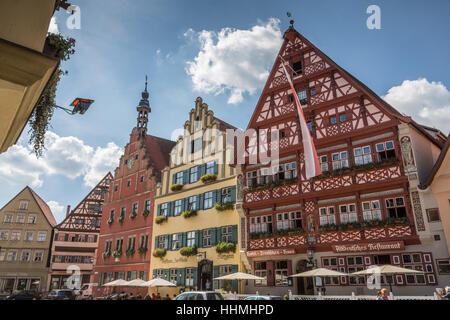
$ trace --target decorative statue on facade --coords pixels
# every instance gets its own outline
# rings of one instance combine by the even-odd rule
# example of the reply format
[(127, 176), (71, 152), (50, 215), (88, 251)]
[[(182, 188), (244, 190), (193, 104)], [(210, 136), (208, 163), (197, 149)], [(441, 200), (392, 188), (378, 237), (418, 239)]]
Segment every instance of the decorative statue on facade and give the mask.
[(315, 232), (315, 221), (314, 216), (315, 215), (311, 214), (307, 216), (307, 228), (308, 232)]
[(243, 182), (243, 175), (241, 174), (240, 173), (237, 177), (237, 202), (243, 202)]
[(406, 169), (412, 169), (414, 166), (414, 161), (411, 141), (409, 137), (406, 136), (401, 139), (401, 147), (402, 155)]

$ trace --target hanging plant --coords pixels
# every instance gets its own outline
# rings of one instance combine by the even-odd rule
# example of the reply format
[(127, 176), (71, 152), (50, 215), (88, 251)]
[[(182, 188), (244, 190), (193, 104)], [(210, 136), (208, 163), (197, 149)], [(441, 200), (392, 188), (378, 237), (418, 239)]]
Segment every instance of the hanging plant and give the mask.
[(107, 222), (109, 226), (110, 225), (114, 222), (114, 219), (113, 218), (109, 218)]
[(167, 216), (159, 216), (155, 218), (155, 223), (157, 224), (161, 224), (167, 221), (168, 217), (167, 219)]
[(183, 185), (181, 184), (175, 184), (170, 187), (171, 191), (180, 191), (183, 187)]
[(125, 216), (123, 215), (118, 218), (119, 223), (123, 223), (123, 222), (125, 218)]
[(207, 174), (203, 175), (200, 179), (203, 183), (208, 183), (216, 181), (217, 177), (217, 175), (215, 174)]
[(126, 251), (126, 256), (128, 257), (134, 255), (135, 251), (134, 249), (130, 249)]
[(232, 203), (216, 203), (214, 207), (217, 211), (221, 211), (232, 210), (234, 209), (234, 204)]
[(195, 246), (191, 246), (189, 247), (185, 247), (180, 249), (180, 253), (181, 255), (189, 257), (189, 256), (193, 256), (197, 254), (197, 248)]
[[(29, 142), (33, 147), (33, 149), (37, 157), (40, 157), (45, 148), (45, 134), (49, 128), (54, 111), (57, 87), (62, 75), (67, 73), (58, 68), (52, 75), (41, 94), (29, 119), (30, 130), (29, 131), (30, 137)], [(54, 56), (64, 61), (70, 59), (70, 55), (75, 53), (74, 47), (76, 41), (72, 38), (65, 38), (60, 34), (49, 33), (45, 42), (46, 50), (43, 51), (51, 51)]]
[(223, 253), (228, 253), (233, 252), (233, 254), (236, 250), (236, 244), (233, 242), (219, 242), (216, 246), (216, 252), (220, 254)]
[(187, 219), (188, 218), (192, 217), (197, 215), (197, 211), (195, 210), (187, 210), (182, 212), (182, 216)]
[(103, 259), (105, 259), (109, 257), (110, 257), (111, 253), (112, 252), (108, 250), (108, 251), (103, 252), (102, 257), (103, 255)]
[(165, 256), (167, 252), (168, 251), (164, 248), (159, 248), (155, 250), (154, 249), (153, 255), (154, 257), (161, 258)]

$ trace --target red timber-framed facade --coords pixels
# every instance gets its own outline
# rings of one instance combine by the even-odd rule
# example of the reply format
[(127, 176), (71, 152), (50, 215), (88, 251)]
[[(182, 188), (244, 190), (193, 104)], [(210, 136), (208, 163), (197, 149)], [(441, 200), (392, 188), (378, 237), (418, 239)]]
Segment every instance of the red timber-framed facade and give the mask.
[[(125, 147), (124, 154), (121, 158), (119, 166), (115, 171), (109, 192), (106, 196), (103, 212), (96, 263), (94, 270), (94, 281), (98, 285), (94, 292), (94, 296), (101, 296), (112, 291), (102, 285), (120, 278), (128, 281), (136, 279), (149, 280), (153, 215), (154, 207), (154, 192), (156, 184), (161, 181), (161, 170), (169, 164), (170, 151), (174, 147), (175, 142), (147, 134), (148, 115), (151, 111), (146, 84), (138, 109), (137, 126), (132, 130), (129, 143)], [(147, 289), (125, 288), (125, 291), (143, 295), (147, 294)]]
[(49, 282), (48, 286), (49, 290), (67, 288), (67, 280), (72, 274), (74, 265), (79, 268), (80, 288), (84, 284), (92, 283), (92, 273), (97, 252), (98, 242), (98, 236), (100, 232), (100, 226), (102, 218), (102, 207), (111, 182), (113, 177), (111, 173), (108, 173), (90, 192), (77, 206), (74, 210), (70, 211), (70, 205), (67, 209), (67, 216), (60, 224), (55, 227), (52, 245), (52, 252)]
[[(237, 207), (241, 216), (241, 232), (246, 236), (241, 244), (242, 259), (247, 269), (267, 280), (257, 282), (249, 281), (247, 292), (286, 294), (289, 289), (294, 294), (317, 294), (318, 287), (311, 278), (289, 278), (290, 275), (308, 270), (313, 265), (351, 273), (375, 264), (391, 264), (421, 270), (424, 274), (405, 277), (401, 275), (395, 276), (393, 281), (396, 294), (432, 293), (437, 285), (444, 285), (449, 278), (436, 270), (436, 259), (449, 257), (445, 242), (436, 240), (437, 231), (424, 219), (426, 208), (435, 205), (416, 188), (426, 176), (436, 160), (442, 147), (442, 140), (434, 138), (427, 129), (399, 113), (358, 80), (341, 68), (300, 34), (292, 26), (284, 33), (284, 41), (248, 127), (259, 132), (246, 141), (246, 162), (238, 179)], [(323, 171), (322, 175), (309, 180), (305, 178), (304, 158), (297, 110), (292, 94), (299, 95), (304, 115), (313, 138)], [(374, 293), (367, 289), (364, 278), (326, 278), (323, 284), (327, 294)], [(278, 149), (280, 163), (275, 166), (249, 163), (250, 157), (271, 149)], [(292, 93), (281, 63), (285, 63), (297, 92)]]

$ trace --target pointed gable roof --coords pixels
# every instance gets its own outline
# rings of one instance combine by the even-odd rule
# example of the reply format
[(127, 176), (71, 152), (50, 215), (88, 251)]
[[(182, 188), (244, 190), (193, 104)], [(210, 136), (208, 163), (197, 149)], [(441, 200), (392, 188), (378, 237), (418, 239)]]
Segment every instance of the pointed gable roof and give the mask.
[[(284, 41), (280, 49), (273, 66), (270, 74), (248, 125), (248, 128), (253, 127), (257, 127), (257, 118), (265, 106), (268, 111), (267, 104), (267, 97), (273, 91), (280, 90), (275, 86), (289, 86), (286, 78), (284, 74), (280, 72), (281, 55), (285, 61), (291, 52), (300, 50), (315, 52), (323, 64), (322, 68), (331, 70), (337, 69), (343, 77), (355, 88), (366, 96), (371, 98), (377, 105), (376, 106), (382, 110), (388, 115), (396, 119), (412, 125), (424, 136), (439, 147), (443, 147), (442, 141), (434, 137), (422, 126), (417, 123), (409, 117), (403, 115), (350, 73), (341, 67), (303, 36), (291, 25), (283, 35)], [(297, 82), (304, 82), (303, 78)], [(294, 84), (296, 83), (296, 79), (294, 79)]]
[(146, 154), (149, 158), (150, 162), (158, 172), (159, 172), (169, 165), (170, 157), (170, 153), (172, 149), (176, 144), (176, 142), (162, 138), (151, 135), (146, 135), (145, 143), (146, 147)]

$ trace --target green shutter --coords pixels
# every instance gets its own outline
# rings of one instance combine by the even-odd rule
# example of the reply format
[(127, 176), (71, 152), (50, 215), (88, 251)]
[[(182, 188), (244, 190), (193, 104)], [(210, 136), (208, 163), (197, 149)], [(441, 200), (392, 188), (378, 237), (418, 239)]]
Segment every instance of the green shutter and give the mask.
[(176, 183), (176, 175), (175, 172), (172, 176), (172, 185)]
[(217, 228), (211, 228), (211, 245), (214, 246), (217, 244)]
[(199, 166), (200, 177), (204, 176), (206, 173), (206, 164), (203, 164)]
[(219, 243), (221, 240), (221, 233), (222, 229), (221, 227), (217, 227), (216, 230), (216, 243)]
[(219, 198), (219, 202), (217, 199), (217, 195), (220, 194), (220, 189), (218, 190), (214, 190), (212, 191), (213, 195), (212, 196), (213, 205), (214, 207), (215, 203), (220, 203), (220, 196)]
[(213, 278), (215, 278), (219, 277), (219, 266), (214, 266)]
[(181, 268), (177, 270), (177, 286), (184, 286), (185, 282), (185, 269), (183, 268)]
[(218, 165), (217, 161), (214, 161), (214, 174), (216, 174), (217, 176), (218, 172)]
[(186, 247), (186, 241), (187, 243), (186, 238), (187, 234), (185, 233), (179, 233), (179, 235), (181, 243), (181, 247)]
[(238, 242), (238, 227), (237, 225), (233, 225), (232, 228), (232, 241), (237, 244)]
[(193, 268), (193, 284), (194, 288), (199, 288), (198, 284), (197, 283), (197, 276), (198, 268)]
[(183, 204), (183, 210), (186, 211), (188, 209), (189, 199), (190, 198), (184, 198), (183, 200), (182, 198)]
[(174, 207), (174, 203), (173, 202), (169, 202), (168, 205), (168, 212), (167, 216), (173, 216)]
[(169, 274), (169, 269), (165, 269), (163, 270), (163, 274), (164, 278), (162, 279), (169, 281), (169, 277), (170, 273)]
[(236, 202), (236, 186), (232, 186), (231, 189), (231, 202), (234, 203)]
[[(232, 291), (237, 293), (238, 291), (238, 280), (232, 280)], [(232, 265), (232, 273), (234, 273), (238, 272), (238, 265)]]
[(196, 236), (196, 246), (197, 248), (201, 248), (202, 246), (202, 232), (201, 230), (197, 230), (196, 232), (195, 230)]
[(164, 245), (166, 250), (169, 250), (170, 246), (170, 237), (168, 234), (165, 239), (165, 243)]
[(155, 279), (156, 278), (157, 270), (158, 269), (154, 269), (153, 272), (153, 279)]
[(188, 169), (186, 170), (184, 170), (183, 173), (183, 184), (187, 184), (191, 183), (189, 181), (189, 172), (190, 170)]
[(202, 210), (203, 208), (203, 204), (204, 194), (199, 194), (197, 197), (197, 204), (198, 210)]
[(161, 206), (161, 204), (158, 204), (157, 209), (157, 216), (160, 216)]
[(158, 241), (159, 237), (157, 236), (155, 236), (154, 247), (156, 250), (158, 247)]

